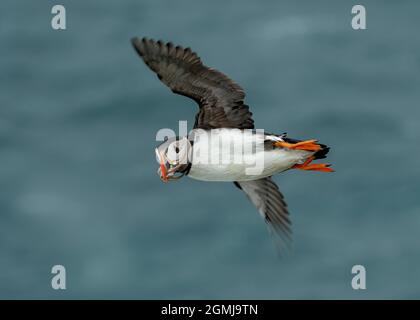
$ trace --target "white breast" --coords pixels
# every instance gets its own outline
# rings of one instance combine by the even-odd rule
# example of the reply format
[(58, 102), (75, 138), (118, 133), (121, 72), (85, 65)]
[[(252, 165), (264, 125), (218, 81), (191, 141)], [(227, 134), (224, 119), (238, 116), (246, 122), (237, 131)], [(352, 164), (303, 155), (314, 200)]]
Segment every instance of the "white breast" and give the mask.
[(212, 130), (195, 130), (192, 159), (191, 158), (192, 165), (188, 175), (192, 178), (199, 180), (212, 181), (241, 181), (254, 180), (265, 177), (290, 169), (294, 164), (303, 162), (311, 153), (305, 151), (295, 150), (276, 149), (265, 151), (264, 146), (265, 135), (262, 133), (254, 133), (250, 130), (228, 129), (216, 129)]

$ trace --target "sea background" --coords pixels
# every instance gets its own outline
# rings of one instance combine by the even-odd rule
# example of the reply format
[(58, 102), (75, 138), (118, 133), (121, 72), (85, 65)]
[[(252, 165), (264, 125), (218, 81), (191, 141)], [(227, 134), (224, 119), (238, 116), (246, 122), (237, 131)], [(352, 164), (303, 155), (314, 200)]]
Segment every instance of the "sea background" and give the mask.
[[(254, 299), (333, 299), (420, 298), (420, 147), (420, 41), (420, 1), (363, 1), (367, 11), (367, 30), (355, 31), (351, 27), (353, 1), (254, 1), (138, 0), (116, 1), (29, 1), (1, 0), (0, 8), (0, 298), (70, 299), (75, 298), (185, 299)], [(242, 193), (230, 183), (204, 183), (185, 178), (178, 182), (163, 184), (158, 177), (154, 152), (156, 132), (163, 127), (178, 130), (178, 120), (188, 120), (191, 129), (196, 109), (194, 102), (170, 92), (136, 55), (129, 42), (132, 36), (146, 36), (192, 47), (207, 65), (225, 72), (245, 89), (257, 127), (298, 138), (316, 138), (332, 147), (328, 160), (337, 171), (333, 174), (291, 171), (275, 177), (288, 202), (293, 224), (293, 251), (288, 257), (279, 258), (261, 218)], [(51, 7), (56, 4), (63, 4), (67, 11), (67, 31), (56, 31), (51, 28)], [(66, 266), (67, 290), (51, 289), (51, 267), (58, 264)], [(351, 288), (352, 266), (360, 264), (367, 269), (367, 289), (355, 291)]]

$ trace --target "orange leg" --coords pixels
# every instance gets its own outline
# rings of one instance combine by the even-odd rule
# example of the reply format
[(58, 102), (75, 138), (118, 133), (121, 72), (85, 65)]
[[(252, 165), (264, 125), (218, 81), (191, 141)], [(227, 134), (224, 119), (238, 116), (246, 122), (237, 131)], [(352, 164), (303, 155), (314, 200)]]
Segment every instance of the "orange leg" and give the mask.
[(303, 141), (296, 143), (290, 143), (282, 141), (275, 142), (274, 145), (278, 147), (286, 148), (294, 150), (298, 150), (311, 151), (315, 152), (320, 150), (321, 146), (315, 142), (317, 142), (317, 140), (305, 140), (307, 141)]
[(314, 159), (314, 157), (310, 157), (302, 164), (297, 164), (292, 167), (293, 169), (308, 170), (312, 171), (329, 172), (334, 172), (334, 171), (331, 167), (330, 169), (330, 164), (311, 164), (311, 163)]

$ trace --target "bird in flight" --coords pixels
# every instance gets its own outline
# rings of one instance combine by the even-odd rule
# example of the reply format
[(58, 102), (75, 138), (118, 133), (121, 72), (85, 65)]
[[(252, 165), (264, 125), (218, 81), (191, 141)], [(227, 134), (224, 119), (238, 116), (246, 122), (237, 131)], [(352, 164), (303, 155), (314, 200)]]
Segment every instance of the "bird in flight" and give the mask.
[[(158, 174), (163, 181), (177, 180), (184, 176), (203, 181), (229, 181), (242, 190), (256, 207), (273, 234), (279, 235), (281, 240), (286, 242), (290, 240), (291, 231), (289, 215), (285, 201), (277, 185), (272, 179), (273, 175), (292, 169), (327, 172), (333, 171), (329, 164), (313, 163), (314, 160), (325, 159), (330, 148), (316, 140), (299, 140), (290, 138), (285, 134), (269, 134), (261, 130), (256, 130), (249, 107), (244, 103), (245, 93), (241, 87), (221, 72), (204, 65), (198, 55), (190, 49), (146, 38), (140, 39), (136, 37), (131, 40), (133, 47), (150, 69), (157, 74), (158, 78), (175, 93), (191, 98), (198, 104), (199, 109), (196, 115), (194, 127), (186, 137), (170, 137), (156, 148), (156, 157), (159, 164)], [(229, 141), (224, 144), (219, 141)]]

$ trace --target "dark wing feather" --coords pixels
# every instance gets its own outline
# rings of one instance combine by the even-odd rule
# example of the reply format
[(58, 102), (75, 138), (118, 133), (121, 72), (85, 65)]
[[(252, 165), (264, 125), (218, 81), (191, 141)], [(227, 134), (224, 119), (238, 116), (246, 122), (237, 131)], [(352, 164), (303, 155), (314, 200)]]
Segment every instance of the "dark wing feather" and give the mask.
[(289, 218), (289, 214), (287, 208), (287, 204), (283, 201), (284, 197), (280, 192), (275, 182), (269, 177), (258, 180), (235, 182), (235, 185), (242, 189), (250, 200), (256, 207), (268, 225), (270, 229), (280, 236), (283, 240), (290, 241), (291, 229), (291, 223)]
[(149, 67), (152, 70), (157, 74), (159, 79), (175, 93), (190, 97), (198, 103), (200, 108), (195, 120), (195, 128), (209, 129), (220, 128), (231, 128), (250, 129), (254, 128), (252, 116), (248, 106), (243, 103), (245, 96), (243, 89), (221, 72), (204, 66), (196, 53), (192, 52), (190, 48), (185, 49), (179, 46), (174, 47), (172, 43), (166, 43), (145, 38), (141, 39), (133, 38), (132, 43), (135, 49)]

